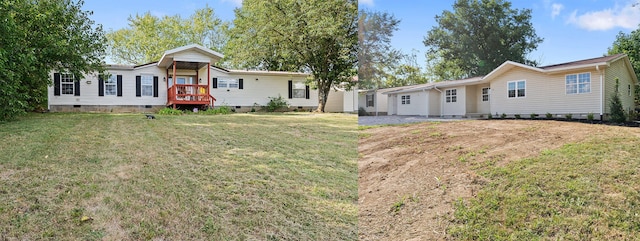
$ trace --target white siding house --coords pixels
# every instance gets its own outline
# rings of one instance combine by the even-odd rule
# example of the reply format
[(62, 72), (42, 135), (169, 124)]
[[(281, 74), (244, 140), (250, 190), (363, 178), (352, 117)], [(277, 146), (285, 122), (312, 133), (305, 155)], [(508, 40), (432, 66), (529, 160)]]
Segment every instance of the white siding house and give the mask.
[(309, 74), (305, 73), (269, 71), (230, 70), (214, 66), (223, 56), (219, 53), (198, 45), (190, 45), (166, 51), (159, 61), (138, 66), (108, 65), (104, 74), (91, 73), (80, 79), (65, 73), (51, 73), (54, 84), (48, 88), (48, 105), (50, 111), (153, 111), (167, 106), (174, 107), (183, 105), (194, 106), (212, 106), (227, 105), (238, 111), (250, 111), (253, 106), (265, 106), (271, 97), (281, 96), (287, 100), (292, 109), (305, 110), (316, 109), (318, 102), (318, 91), (311, 89), (305, 83)]
[[(618, 89), (624, 108), (628, 111), (634, 108), (634, 93), (637, 83), (637, 78), (626, 54), (614, 55), (554, 65), (539, 67), (528, 66), (510, 61), (504, 63), (485, 76), (460, 80), (448, 81), (412, 86), (408, 86), (385, 92), (389, 101), (388, 114), (465, 117), (485, 116), (489, 114), (514, 116), (515, 115), (528, 116), (532, 114), (542, 115), (549, 113), (556, 115), (570, 114), (576, 118), (585, 118), (589, 114), (605, 117), (609, 112), (608, 104), (615, 92), (616, 80), (618, 80)], [(411, 96), (411, 104), (402, 105), (400, 96)]]

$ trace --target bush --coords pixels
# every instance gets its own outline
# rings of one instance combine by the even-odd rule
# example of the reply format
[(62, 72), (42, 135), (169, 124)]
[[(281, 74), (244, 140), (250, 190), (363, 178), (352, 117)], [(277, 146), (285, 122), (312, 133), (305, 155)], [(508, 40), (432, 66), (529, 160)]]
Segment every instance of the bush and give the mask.
[(167, 107), (158, 111), (158, 114), (161, 115), (182, 115), (184, 112), (180, 110)]
[(611, 109), (610, 119), (612, 122), (619, 123), (625, 122), (627, 118), (626, 117), (621, 101), (619, 97), (618, 89), (619, 85), (619, 79), (615, 78), (616, 83), (615, 87), (615, 91), (610, 103), (610, 111)]
[(502, 119), (504, 119), (508, 116), (504, 113), (502, 113), (501, 116)]
[(286, 108), (287, 110), (289, 107), (289, 103), (283, 98), (279, 95), (277, 96), (279, 97), (267, 97), (269, 98), (269, 102), (267, 104), (266, 109), (268, 112), (272, 112)]
[(362, 107), (361, 106), (358, 110), (358, 115), (361, 116), (368, 116), (368, 114), (366, 110)]
[(594, 114), (592, 113), (588, 113), (587, 116), (587, 120), (589, 121), (593, 121), (594, 119)]
[(520, 114), (516, 114), (513, 116), (517, 119), (520, 119), (521, 118)]
[(492, 119), (493, 117), (491, 113), (488, 114), (488, 119)]
[(552, 119), (553, 117), (554, 116), (550, 113), (548, 111), (545, 115), (546, 118), (548, 119)]
[(531, 115), (530, 113), (530, 118), (533, 119), (534, 119), (538, 116), (540, 115), (533, 113)]
[(208, 115), (225, 114), (230, 114), (232, 111), (230, 107), (226, 105), (221, 105), (223, 106), (215, 107), (217, 108), (208, 109), (204, 111), (199, 111), (198, 114)]
[(572, 114), (565, 114), (565, 118), (568, 120), (571, 120), (572, 118)]

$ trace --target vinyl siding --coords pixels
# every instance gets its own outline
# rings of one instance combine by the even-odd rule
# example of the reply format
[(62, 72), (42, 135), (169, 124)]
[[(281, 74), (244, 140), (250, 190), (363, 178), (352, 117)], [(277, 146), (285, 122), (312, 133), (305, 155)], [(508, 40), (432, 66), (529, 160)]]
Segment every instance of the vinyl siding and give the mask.
[[(635, 83), (632, 79), (632, 76), (629, 72), (626, 65), (626, 61), (619, 60), (612, 63), (609, 68), (605, 69), (605, 96), (603, 104), (605, 108), (605, 113), (610, 113), (610, 106), (611, 99), (615, 92), (615, 78), (619, 78), (619, 95), (625, 111), (629, 111), (629, 109), (634, 109), (634, 103), (633, 96), (635, 87)], [(631, 85), (631, 95), (628, 94), (628, 85)]]
[[(599, 107), (600, 79), (598, 74), (595, 69), (581, 70), (558, 74), (549, 75), (526, 69), (516, 67), (495, 78), (491, 83), (490, 109), (492, 113), (500, 114), (504, 113), (509, 115), (518, 114), (524, 115), (533, 113), (540, 114), (550, 113), (554, 114), (577, 113), (599, 113)], [(586, 72), (591, 73), (591, 92), (580, 94), (566, 94), (565, 76), (568, 74), (577, 74)], [(508, 98), (508, 88), (507, 83), (511, 81), (519, 81), (524, 79), (526, 83), (525, 97), (515, 98)]]
[(436, 90), (431, 90), (429, 91), (428, 98), (428, 106), (429, 116), (441, 116), (441, 93)]
[[(427, 91), (420, 91), (418, 92), (411, 92), (398, 94), (396, 95), (397, 111), (397, 115), (420, 115), (424, 116), (428, 114)], [(410, 104), (402, 105), (402, 96), (410, 96)]]
[(388, 96), (381, 93), (382, 91), (378, 90), (376, 94), (374, 100), (374, 106), (371, 106), (367, 107), (366, 104), (366, 96), (367, 94), (371, 94), (373, 91), (364, 92), (360, 94), (358, 94), (358, 106), (364, 108), (366, 112), (373, 113), (377, 112), (376, 111), (376, 105), (377, 107), (377, 111), (380, 112), (385, 112), (385, 114), (388, 110)]
[[(441, 100), (443, 104), (443, 110), (442, 114), (446, 116), (462, 116), (466, 114), (466, 86), (461, 86), (457, 87), (440, 89), (442, 90), (442, 96)], [(448, 103), (446, 101), (446, 90), (456, 89), (456, 94), (457, 98), (456, 102), (452, 102)], [(469, 99), (472, 100), (474, 99)]]
[(329, 96), (325, 106), (325, 112), (343, 112), (344, 110), (343, 104), (345, 97), (345, 92), (343, 91), (338, 91), (334, 89), (330, 90)]
[(482, 101), (482, 89), (485, 88), (490, 88), (490, 87), (490, 85), (478, 85), (476, 89), (476, 98), (477, 104), (476, 113), (487, 114), (491, 113), (490, 106), (490, 102), (492, 97), (492, 93), (491, 88), (489, 91), (489, 101)]

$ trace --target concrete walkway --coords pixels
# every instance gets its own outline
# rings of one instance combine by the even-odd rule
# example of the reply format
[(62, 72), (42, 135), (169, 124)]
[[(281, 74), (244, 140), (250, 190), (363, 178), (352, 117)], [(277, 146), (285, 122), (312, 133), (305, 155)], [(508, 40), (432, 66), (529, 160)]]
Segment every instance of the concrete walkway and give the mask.
[(390, 116), (358, 116), (358, 125), (374, 125), (397, 124), (402, 124), (420, 122), (436, 121), (441, 122), (448, 121), (452, 121), (469, 120), (470, 118), (461, 119), (459, 118), (435, 118), (431, 117), (431, 118), (424, 116), (400, 116), (394, 115)]

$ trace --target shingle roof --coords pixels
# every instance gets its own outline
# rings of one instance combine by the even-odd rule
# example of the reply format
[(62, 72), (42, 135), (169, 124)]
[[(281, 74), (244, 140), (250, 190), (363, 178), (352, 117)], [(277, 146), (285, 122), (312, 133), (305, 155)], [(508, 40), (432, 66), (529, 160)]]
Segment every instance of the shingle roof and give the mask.
[(546, 70), (561, 68), (571, 67), (585, 65), (600, 63), (607, 62), (618, 58), (624, 55), (625, 54), (617, 54), (613, 55), (600, 57), (582, 60), (564, 63), (538, 67), (539, 68)]

